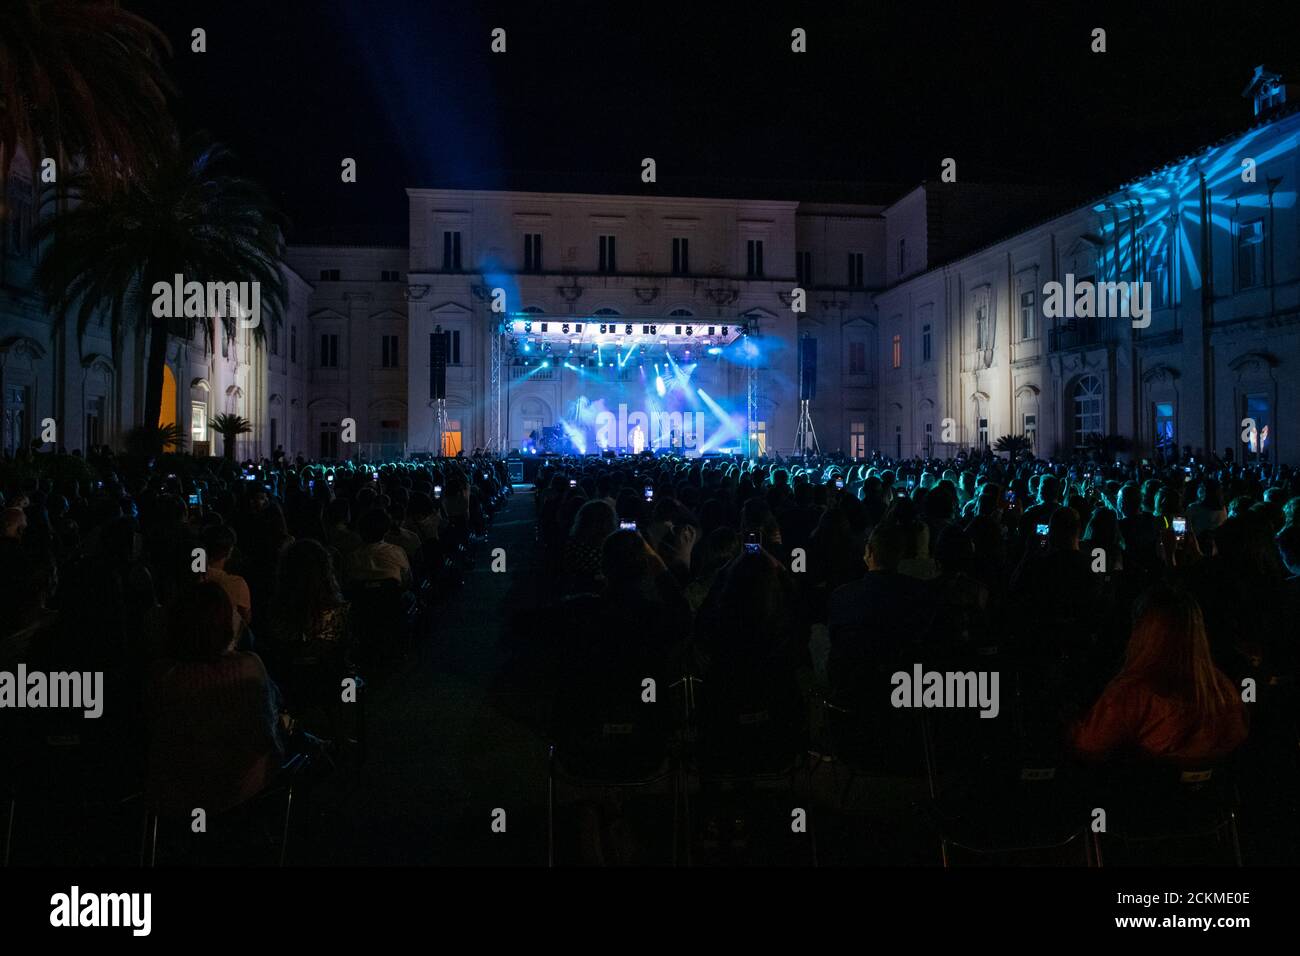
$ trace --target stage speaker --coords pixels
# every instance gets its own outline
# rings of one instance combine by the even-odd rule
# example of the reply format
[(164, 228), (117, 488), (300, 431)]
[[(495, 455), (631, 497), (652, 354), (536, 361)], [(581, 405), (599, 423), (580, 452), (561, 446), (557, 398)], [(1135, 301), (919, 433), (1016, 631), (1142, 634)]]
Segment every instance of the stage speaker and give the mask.
[(437, 330), (430, 335), (430, 400), (446, 399), (446, 373), (448, 333)]
[(816, 391), (817, 363), (817, 339), (810, 336), (800, 337), (799, 344), (800, 376), (800, 400), (814, 400)]

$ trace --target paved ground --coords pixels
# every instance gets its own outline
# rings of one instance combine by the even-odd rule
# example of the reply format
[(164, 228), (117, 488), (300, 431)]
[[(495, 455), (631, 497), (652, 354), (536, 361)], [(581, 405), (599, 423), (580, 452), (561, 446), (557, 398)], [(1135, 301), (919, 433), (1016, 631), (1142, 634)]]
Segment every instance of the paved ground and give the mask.
[[(535, 515), (531, 490), (520, 488), (492, 523), (487, 542), (477, 545), (477, 561), (460, 592), (449, 595), (439, 608), (432, 634), (415, 646), (412, 657), (393, 673), (379, 676), (367, 706), (370, 748), (364, 768), (329, 785), (319, 798), (321, 834), (333, 834), (320, 849), (320, 862), (375, 864), (545, 864), (545, 700), (538, 687), (511, 689), (513, 617), (534, 605), (529, 569), (534, 557)], [(506, 572), (493, 572), (491, 556), (494, 548), (505, 549)], [(493, 812), (505, 810), (505, 833), (493, 833)]]
[[(377, 677), (368, 704), (370, 753), (360, 772), (342, 772), (325, 786), (317, 798), (318, 832), (310, 862), (352, 864), (544, 865), (546, 861), (545, 772), (548, 687), (529, 666), (529, 622), (541, 613), (535, 582), (534, 502), (531, 490), (520, 488), (496, 519), (461, 592), (450, 595), (440, 609), (434, 631), (399, 669)], [(826, 863), (854, 861), (934, 862), (935, 848), (919, 829), (911, 803), (920, 795), (909, 782), (883, 781), (855, 795), (867, 813), (832, 819), (820, 812), (819, 861)], [(807, 863), (807, 844), (779, 840), (769, 847), (734, 848), (724, 839), (721, 845), (701, 845), (694, 854), (695, 863)], [(669, 818), (657, 811), (672, 804), (658, 797), (648, 820), (627, 805), (627, 818), (638, 833), (627, 841), (633, 861), (670, 863)], [(558, 859), (574, 862), (580, 846), (572, 815), (560, 815)], [(740, 810), (757, 822), (772, 816), (773, 831), (788, 831), (789, 809), (779, 798), (770, 806)], [(815, 788), (841, 796), (843, 780), (819, 768)], [(491, 571), (494, 548), (505, 550), (506, 572)], [(493, 811), (505, 810), (506, 833), (492, 832)], [(695, 794), (701, 831), (710, 804)]]

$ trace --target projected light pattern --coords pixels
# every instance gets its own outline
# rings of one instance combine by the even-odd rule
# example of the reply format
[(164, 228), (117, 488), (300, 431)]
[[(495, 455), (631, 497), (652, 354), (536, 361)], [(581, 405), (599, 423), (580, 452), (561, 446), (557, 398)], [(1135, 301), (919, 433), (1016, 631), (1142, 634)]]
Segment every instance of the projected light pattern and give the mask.
[[(1192, 292), (1200, 290), (1205, 281), (1200, 268), (1201, 186), (1203, 180), (1209, 206), (1207, 218), (1210, 227), (1232, 235), (1244, 216), (1235, 210), (1257, 210), (1261, 213), (1295, 207), (1296, 190), (1271, 188), (1264, 167), (1271, 161), (1296, 149), (1295, 136), (1281, 136), (1271, 144), (1262, 139), (1277, 129), (1266, 125), (1194, 157), (1186, 158), (1118, 191), (1117, 199), (1093, 206), (1101, 221), (1100, 238), (1104, 241), (1097, 261), (1101, 279), (1113, 281), (1128, 278), (1162, 283), (1167, 271), (1170, 282), (1166, 304), (1182, 302), (1184, 277)], [(1253, 160), (1254, 183), (1244, 180), (1244, 160)]]

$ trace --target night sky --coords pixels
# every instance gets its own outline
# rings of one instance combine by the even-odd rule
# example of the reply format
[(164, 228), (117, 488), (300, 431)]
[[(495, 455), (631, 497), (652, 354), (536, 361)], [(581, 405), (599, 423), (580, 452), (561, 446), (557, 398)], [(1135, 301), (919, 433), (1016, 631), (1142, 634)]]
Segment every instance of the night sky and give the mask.
[[(640, 159), (656, 158), (660, 193), (671, 194), (673, 178), (914, 184), (937, 176), (943, 156), (957, 158), (959, 180), (1058, 184), (1069, 197), (1093, 194), (1250, 124), (1250, 105), (1238, 96), (1259, 62), (1300, 83), (1291, 5), (1142, 2), (1112, 7), (1068, 3), (986, 4), (861, 3), (853, 16), (828, 16), (829, 4), (737, 4), (733, 13), (663, 2), (489, 4), (391, 0), (125, 0), (163, 29), (175, 45), (171, 69), (181, 93), (176, 109), (184, 131), (205, 130), (235, 148), (244, 172), (263, 181), (295, 224), (290, 239), (406, 242), (406, 186), (497, 186), (577, 174), (632, 194), (640, 188)], [(347, 155), (358, 160), (358, 184), (340, 183), (340, 160)], [(490, 30), (506, 28), (508, 53), (490, 54)], [(790, 53), (790, 30), (808, 30), (808, 53)], [(191, 28), (207, 29), (207, 53), (190, 53)], [(1106, 28), (1108, 53), (1089, 52), (1092, 28)]]

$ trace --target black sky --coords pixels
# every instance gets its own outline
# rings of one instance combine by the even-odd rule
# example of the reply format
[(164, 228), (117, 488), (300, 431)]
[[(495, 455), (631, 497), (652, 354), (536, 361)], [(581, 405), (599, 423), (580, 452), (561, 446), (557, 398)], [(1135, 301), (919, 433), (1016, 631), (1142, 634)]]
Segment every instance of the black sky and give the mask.
[[(235, 148), (247, 173), (264, 181), (295, 223), (293, 238), (406, 241), (406, 185), (501, 185), (519, 173), (593, 174), (637, 192), (642, 157), (656, 158), (660, 193), (671, 193), (672, 178), (891, 182), (906, 185), (937, 176), (942, 158), (955, 157), (961, 180), (1058, 184), (1070, 195), (1099, 191), (1249, 124), (1251, 111), (1239, 95), (1257, 62), (1300, 82), (1293, 4), (1154, 2), (1101, 5), (1052, 1), (1027, 4), (856, 3), (838, 17), (833, 3), (706, 5), (656, 2), (464, 4), (410, 0), (128, 0), (125, 5), (159, 24), (176, 47), (170, 67), (182, 96), (176, 110), (185, 130), (205, 129)], [(341, 184), (340, 160), (357, 159), (359, 183)], [(790, 30), (807, 29), (808, 53), (790, 53)], [(1092, 28), (1106, 28), (1108, 52), (1089, 52)], [(489, 52), (491, 29), (507, 30), (507, 53)], [(207, 53), (190, 52), (190, 30), (207, 30)]]

